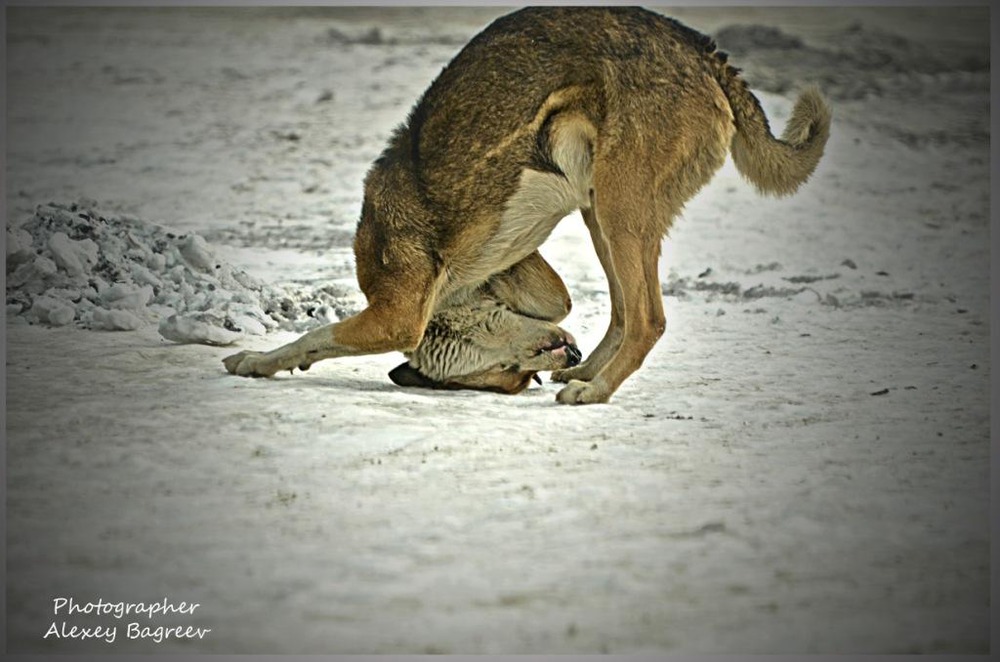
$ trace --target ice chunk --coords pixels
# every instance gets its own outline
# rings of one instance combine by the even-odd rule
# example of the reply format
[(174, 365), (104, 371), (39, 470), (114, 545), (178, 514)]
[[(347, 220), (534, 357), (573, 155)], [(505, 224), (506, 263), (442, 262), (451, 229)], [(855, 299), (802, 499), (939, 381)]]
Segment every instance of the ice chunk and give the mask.
[(146, 325), (146, 322), (129, 310), (111, 310), (103, 308), (96, 308), (91, 312), (92, 328), (96, 329), (111, 330), (136, 330)]
[(153, 296), (153, 289), (150, 285), (134, 286), (121, 283), (115, 283), (101, 293), (102, 301), (108, 308), (122, 310), (122, 309), (137, 310), (144, 308), (151, 300)]
[(147, 264), (150, 269), (157, 272), (163, 271), (166, 265), (166, 257), (161, 253), (151, 253), (147, 259)]
[(75, 316), (75, 311), (74, 307), (57, 298), (43, 295), (35, 298), (31, 309), (30, 314), (41, 322), (45, 322), (54, 326), (62, 326), (71, 323)]
[(154, 287), (162, 287), (163, 284), (160, 278), (155, 275), (152, 271), (141, 264), (136, 263), (131, 265), (133, 281), (140, 285), (148, 285)]
[(30, 253), (32, 246), (32, 238), (29, 232), (21, 228), (7, 228), (7, 232), (6, 239), (7, 243), (6, 248), (6, 254), (8, 257), (12, 255), (25, 252)]
[(193, 267), (201, 271), (210, 272), (214, 269), (215, 263), (215, 259), (205, 240), (200, 236), (196, 234), (190, 234), (181, 242), (178, 248), (185, 260)]
[(38, 256), (34, 261), (35, 270), (39, 276), (45, 277), (53, 275), (57, 272), (57, 266), (53, 261), (43, 256)]
[(158, 330), (161, 336), (168, 340), (180, 343), (193, 343), (217, 345), (229, 345), (240, 339), (243, 334), (226, 329), (220, 325), (221, 321), (211, 315), (203, 314), (189, 315), (171, 315), (161, 320)]
[(241, 329), (244, 333), (254, 335), (264, 335), (267, 330), (263, 323), (256, 319), (248, 315), (242, 314), (235, 314), (230, 317), (235, 327)]
[(22, 288), (33, 293), (40, 293), (46, 289), (45, 280), (56, 274), (58, 270), (54, 262), (46, 257), (39, 255), (30, 262), (26, 262), (17, 267), (9, 277), (7, 282), (8, 288)]
[(79, 254), (74, 242), (64, 233), (60, 232), (56, 232), (49, 239), (48, 246), (56, 265), (62, 268), (71, 277), (79, 277), (84, 275), (85, 271), (84, 263)]

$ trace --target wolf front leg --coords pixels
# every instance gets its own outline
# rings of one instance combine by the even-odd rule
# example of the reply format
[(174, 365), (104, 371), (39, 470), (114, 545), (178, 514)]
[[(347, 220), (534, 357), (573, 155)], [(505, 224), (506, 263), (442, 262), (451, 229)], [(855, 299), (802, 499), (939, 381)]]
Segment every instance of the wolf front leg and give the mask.
[(419, 306), (412, 306), (409, 316), (402, 307), (368, 307), (360, 313), (345, 320), (309, 331), (295, 341), (267, 352), (243, 351), (222, 359), (226, 369), (231, 374), (252, 377), (269, 377), (283, 370), (307, 369), (314, 363), (323, 359), (398, 351), (405, 352), (417, 348), (427, 323), (425, 311)]

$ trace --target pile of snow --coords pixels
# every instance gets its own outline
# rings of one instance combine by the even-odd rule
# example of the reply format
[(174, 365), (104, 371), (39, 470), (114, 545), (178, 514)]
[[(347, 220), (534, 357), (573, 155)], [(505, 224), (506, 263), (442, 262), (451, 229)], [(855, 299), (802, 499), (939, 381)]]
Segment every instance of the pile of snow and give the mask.
[(52, 203), (38, 207), (33, 217), (18, 227), (7, 227), (7, 318), (55, 326), (74, 324), (82, 328), (104, 330), (131, 330), (158, 323), (160, 335), (172, 341), (227, 345), (246, 334), (261, 335), (272, 329), (299, 331), (338, 319), (352, 312), (349, 293), (332, 286), (311, 291), (302, 288), (269, 286), (219, 258), (202, 237), (195, 233), (177, 234), (162, 226), (130, 217), (101, 215), (90, 202), (63, 205)]

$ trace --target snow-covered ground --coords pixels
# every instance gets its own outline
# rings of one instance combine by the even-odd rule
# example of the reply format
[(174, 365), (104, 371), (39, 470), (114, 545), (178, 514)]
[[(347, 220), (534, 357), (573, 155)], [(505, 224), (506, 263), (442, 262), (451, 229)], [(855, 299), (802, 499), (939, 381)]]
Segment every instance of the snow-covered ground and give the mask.
[[(820, 83), (836, 110), (833, 138), (814, 179), (793, 199), (760, 199), (729, 164), (687, 208), (666, 242), (662, 267), (668, 333), (608, 405), (573, 408), (555, 405), (556, 384), (534, 386), (520, 396), (401, 389), (386, 378), (399, 355), (339, 360), (263, 381), (234, 378), (220, 364), (233, 348), (171, 342), (160, 334), (268, 349), (359, 307), (350, 246), (365, 170), (415, 99), (462, 44), (499, 12), (495, 9), (61, 9), (8, 9), (6, 443), (8, 640), (11, 651), (278, 653), (986, 652), (989, 645), (989, 264), (989, 10), (684, 8), (667, 12), (715, 36), (741, 67), (779, 130), (799, 84)], [(587, 353), (599, 341), (608, 321), (607, 287), (579, 217), (570, 217), (542, 249), (575, 297), (567, 327)], [(54, 612), (60, 596), (79, 603), (198, 603), (194, 612), (155, 617)], [(117, 626), (115, 641), (44, 636), (65, 627)], [(154, 640), (163, 625), (211, 629), (201, 638)], [(129, 639), (131, 621), (150, 629), (148, 637)]]

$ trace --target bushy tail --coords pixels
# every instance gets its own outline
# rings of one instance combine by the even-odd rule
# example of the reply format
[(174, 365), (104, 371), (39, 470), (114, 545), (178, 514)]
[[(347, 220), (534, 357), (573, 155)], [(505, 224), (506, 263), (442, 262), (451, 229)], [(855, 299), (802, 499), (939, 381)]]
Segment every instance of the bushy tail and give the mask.
[(829, 136), (832, 113), (817, 88), (810, 88), (802, 92), (795, 104), (790, 118), (780, 139), (775, 138), (771, 132), (767, 118), (757, 99), (733, 67), (724, 65), (719, 68), (718, 79), (732, 109), (737, 129), (731, 144), (731, 153), (738, 171), (763, 194), (782, 196), (794, 193), (813, 173), (822, 155)]

